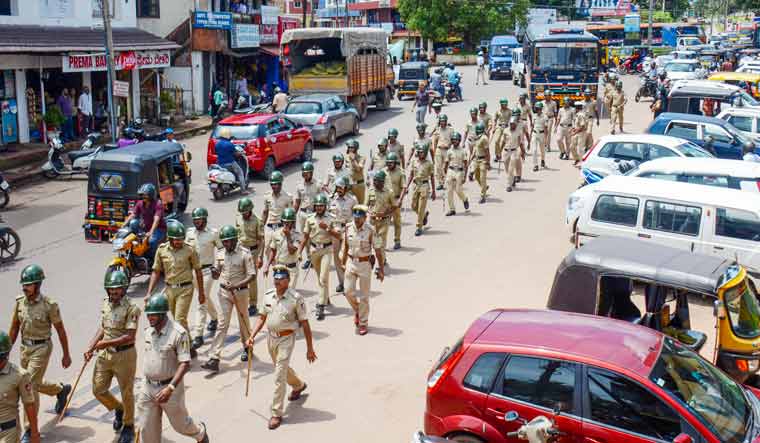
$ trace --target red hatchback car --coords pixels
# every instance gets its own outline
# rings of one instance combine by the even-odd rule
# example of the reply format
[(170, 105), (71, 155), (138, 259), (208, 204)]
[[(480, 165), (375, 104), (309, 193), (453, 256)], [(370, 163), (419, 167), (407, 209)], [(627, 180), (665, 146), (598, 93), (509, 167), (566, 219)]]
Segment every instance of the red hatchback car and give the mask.
[(284, 116), (276, 114), (241, 114), (228, 117), (220, 121), (211, 135), (207, 146), (207, 162), (209, 166), (216, 163), (217, 158), (214, 150), (220, 127), (229, 127), (234, 142), (244, 145), (249, 166), (251, 172), (259, 172), (267, 179), (277, 166), (293, 160), (311, 161), (313, 152), (313, 143), (310, 130), (300, 124), (296, 123)]
[(682, 443), (760, 443), (760, 406), (757, 390), (737, 384), (710, 363), (659, 332), (629, 323), (601, 317), (542, 310), (493, 310), (478, 318), (454, 346), (446, 349), (429, 376), (424, 424), (426, 433), (462, 442), (518, 442), (506, 434), (517, 430), (521, 423), (504, 420), (506, 411), (514, 411), (527, 420), (542, 415), (553, 418), (561, 435), (554, 441), (561, 443), (677, 442)]

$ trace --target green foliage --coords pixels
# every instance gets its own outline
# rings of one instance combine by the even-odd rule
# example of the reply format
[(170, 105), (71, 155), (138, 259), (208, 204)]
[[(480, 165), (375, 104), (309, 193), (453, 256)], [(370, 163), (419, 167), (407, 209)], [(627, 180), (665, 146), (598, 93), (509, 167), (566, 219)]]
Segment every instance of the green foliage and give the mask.
[(160, 97), (161, 111), (167, 113), (173, 111), (175, 107), (174, 97), (170, 92), (166, 91), (161, 91)]
[(451, 36), (457, 36), (462, 38), (468, 47), (478, 44), (480, 40), (489, 38), (493, 35), (506, 33), (512, 31), (517, 23), (524, 24), (527, 16), (527, 10), (530, 4), (529, 0), (513, 0), (509, 3), (493, 0), (399, 0), (398, 8), (403, 20), (410, 29), (418, 31), (425, 38), (442, 41)]
[(57, 105), (53, 105), (48, 107), (44, 116), (44, 120), (48, 129), (56, 128), (60, 128), (64, 122), (65, 118), (59, 106)]
[[(666, 23), (671, 23), (675, 21), (671, 13), (668, 11), (655, 10), (653, 14), (653, 22)], [(640, 10), (641, 22), (644, 23), (648, 23), (648, 10)]]

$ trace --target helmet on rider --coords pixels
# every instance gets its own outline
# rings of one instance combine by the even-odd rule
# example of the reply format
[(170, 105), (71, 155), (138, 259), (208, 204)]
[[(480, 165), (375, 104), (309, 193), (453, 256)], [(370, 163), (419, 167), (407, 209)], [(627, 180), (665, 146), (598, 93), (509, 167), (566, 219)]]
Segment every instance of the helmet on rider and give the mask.
[(138, 192), (138, 196), (142, 198), (147, 197), (155, 201), (157, 192), (156, 191), (156, 187), (151, 183), (145, 183), (140, 186)]
[(219, 237), (221, 241), (230, 240), (236, 240), (238, 237), (238, 231), (234, 226), (230, 225), (225, 225), (220, 229), (219, 233)]

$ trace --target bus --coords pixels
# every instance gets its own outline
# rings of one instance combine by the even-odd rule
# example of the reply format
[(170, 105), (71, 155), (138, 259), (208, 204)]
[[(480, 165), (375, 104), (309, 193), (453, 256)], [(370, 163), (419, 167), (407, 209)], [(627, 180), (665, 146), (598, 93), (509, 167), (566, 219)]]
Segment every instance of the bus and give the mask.
[(588, 87), (596, 97), (599, 77), (600, 44), (598, 38), (580, 28), (556, 24), (528, 25), (523, 43), (523, 50), (527, 74), (527, 87), (529, 91), (531, 102), (542, 100), (546, 89), (551, 89), (555, 100), (579, 100), (583, 98), (583, 91)]
[[(687, 23), (653, 23), (652, 36), (652, 44), (658, 46), (664, 44), (668, 46), (675, 46), (675, 41), (670, 41), (669, 35), (680, 37), (683, 36), (697, 36), (704, 44), (706, 41), (706, 36), (703, 29), (699, 24)], [(625, 39), (624, 24), (591, 24), (586, 27), (587, 31), (599, 38), (602, 45), (607, 46), (619, 46), (623, 45)], [(646, 43), (648, 38), (648, 23), (642, 22), (640, 25), (640, 35), (642, 43)]]

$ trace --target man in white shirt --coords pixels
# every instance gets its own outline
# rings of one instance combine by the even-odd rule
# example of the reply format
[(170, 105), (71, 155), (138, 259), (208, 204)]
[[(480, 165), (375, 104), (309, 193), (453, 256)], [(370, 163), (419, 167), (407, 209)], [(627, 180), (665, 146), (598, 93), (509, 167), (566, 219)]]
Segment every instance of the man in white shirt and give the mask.
[(750, 142), (746, 142), (743, 147), (743, 161), (755, 162), (760, 163), (760, 156), (755, 151), (755, 145)]
[(288, 95), (284, 92), (278, 87), (275, 87), (275, 94), (273, 100), (273, 108), (275, 113), (283, 112), (288, 103)]
[(482, 51), (479, 51), (476, 59), (477, 67), (476, 85), (478, 85), (481, 78), (482, 78), (483, 85), (487, 85), (485, 74), (485, 59)]
[(82, 128), (86, 131), (91, 131), (92, 116), (93, 112), (92, 105), (92, 99), (87, 86), (84, 86), (82, 92), (78, 100), (78, 107), (79, 111), (82, 115)]

